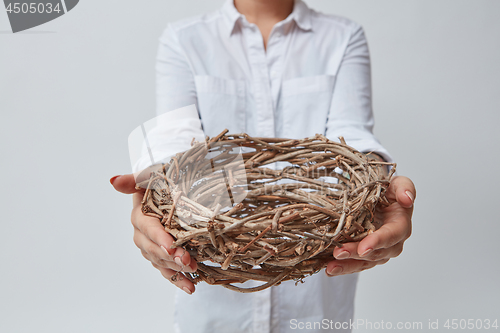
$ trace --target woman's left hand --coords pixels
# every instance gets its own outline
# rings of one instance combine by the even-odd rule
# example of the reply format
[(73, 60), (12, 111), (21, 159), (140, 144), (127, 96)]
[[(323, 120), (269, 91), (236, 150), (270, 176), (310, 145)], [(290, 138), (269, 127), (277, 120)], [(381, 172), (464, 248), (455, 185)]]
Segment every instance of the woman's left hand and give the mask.
[(334, 260), (328, 263), (325, 271), (328, 276), (332, 276), (348, 274), (359, 272), (373, 267), (377, 265), (384, 264), (390, 259), (396, 257), (401, 254), (404, 242), (410, 237), (412, 226), (411, 220), (413, 211), (413, 205), (416, 195), (416, 191), (413, 182), (407, 177), (398, 176), (393, 179), (387, 190), (386, 195), (387, 199), (392, 203), (388, 206), (378, 208), (376, 214), (376, 221), (381, 221), (382, 226), (373, 233), (369, 235), (359, 242), (347, 243), (340, 248), (336, 247), (333, 252)]

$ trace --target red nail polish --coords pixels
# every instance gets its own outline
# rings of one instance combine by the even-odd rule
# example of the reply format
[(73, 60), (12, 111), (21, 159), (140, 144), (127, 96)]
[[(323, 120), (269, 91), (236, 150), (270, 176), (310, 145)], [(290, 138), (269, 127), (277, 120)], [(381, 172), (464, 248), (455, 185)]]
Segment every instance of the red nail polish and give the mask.
[(119, 177), (120, 177), (120, 175), (116, 175), (118, 176), (115, 176), (110, 179), (110, 182), (113, 186), (114, 181)]

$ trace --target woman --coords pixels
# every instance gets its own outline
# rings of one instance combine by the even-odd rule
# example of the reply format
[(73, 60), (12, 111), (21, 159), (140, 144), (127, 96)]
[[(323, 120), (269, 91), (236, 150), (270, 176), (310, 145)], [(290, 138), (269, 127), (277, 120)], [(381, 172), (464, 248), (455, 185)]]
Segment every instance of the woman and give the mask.
[[(204, 135), (214, 136), (226, 128), (233, 132), (246, 132), (252, 136), (300, 138), (322, 133), (331, 139), (343, 136), (350, 145), (363, 152), (373, 152), (385, 160), (392, 159), (372, 134), (371, 86), (369, 53), (363, 30), (359, 25), (347, 19), (315, 12), (299, 0), (228, 0), (220, 11), (169, 25), (161, 38), (157, 64), (157, 113), (161, 114), (192, 104), (197, 105)], [(343, 331), (351, 331), (346, 324), (353, 317), (353, 301), (358, 272), (384, 263), (401, 253), (404, 241), (410, 236), (412, 207), (416, 192), (411, 181), (404, 177), (395, 177), (387, 193), (394, 203), (381, 212), (384, 224), (380, 229), (360, 242), (336, 248), (324, 274), (317, 274), (307, 278), (304, 284), (296, 287), (292, 281), (252, 294), (239, 294), (222, 288), (200, 284), (196, 287), (187, 279), (177, 279), (172, 282), (186, 293), (177, 293), (175, 309), (177, 332), (286, 332), (303, 328), (310, 332), (331, 330), (340, 323)], [(173, 238), (166, 233), (157, 219), (144, 216), (140, 211), (141, 193), (135, 193), (132, 221), (135, 228), (134, 241), (146, 258), (169, 280), (180, 270), (195, 271), (198, 264), (180, 249), (170, 250)], [(111, 182), (118, 191), (133, 194), (135, 184), (131, 175), (113, 177)], [(186, 149), (191, 140), (186, 135)]]

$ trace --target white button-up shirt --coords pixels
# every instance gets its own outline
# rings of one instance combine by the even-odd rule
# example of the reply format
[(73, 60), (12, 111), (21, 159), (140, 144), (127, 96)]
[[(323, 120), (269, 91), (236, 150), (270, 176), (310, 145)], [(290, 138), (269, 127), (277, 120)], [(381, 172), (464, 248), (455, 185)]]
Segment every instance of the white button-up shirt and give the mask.
[[(296, 1), (293, 11), (286, 19), (276, 24), (269, 37), (266, 51), (260, 30), (236, 10), (232, 0), (228, 0), (221, 9), (213, 13), (170, 24), (161, 37), (157, 62), (157, 115), (192, 104), (196, 105), (203, 129), (191, 127), (197, 122), (186, 121), (173, 123), (170, 129), (166, 126), (156, 139), (160, 139), (164, 131), (163, 145), (174, 136), (177, 148), (179, 140), (185, 140), (185, 149), (189, 147), (193, 136), (203, 140), (203, 135), (215, 136), (226, 128), (232, 133), (246, 132), (252, 136), (269, 137), (304, 138), (320, 133), (332, 139), (343, 136), (348, 144), (364, 152), (374, 151), (390, 160), (390, 156), (372, 134), (373, 120), (371, 101), (370, 61), (367, 44), (362, 28), (348, 19), (316, 12), (310, 9), (300, 0)], [(313, 332), (328, 331), (340, 323), (344, 328), (353, 315), (353, 304), (357, 274), (330, 278), (322, 272), (305, 279), (303, 284), (290, 281), (257, 293), (243, 294), (203, 283), (198, 284), (194, 295), (188, 295), (181, 291), (177, 293), (175, 305), (176, 332), (191, 333), (227, 333), (250, 332), (256, 333)], [(249, 287), (260, 284), (249, 281), (244, 284)]]

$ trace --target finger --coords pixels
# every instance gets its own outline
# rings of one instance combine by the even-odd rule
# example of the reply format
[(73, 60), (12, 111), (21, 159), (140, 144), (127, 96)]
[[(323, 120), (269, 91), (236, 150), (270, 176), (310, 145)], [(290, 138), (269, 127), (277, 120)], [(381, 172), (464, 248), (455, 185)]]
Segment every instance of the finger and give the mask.
[[(144, 258), (151, 262), (151, 263), (164, 268), (168, 268), (177, 271), (182, 271), (182, 267), (179, 266), (172, 261), (165, 260), (157, 257), (156, 255), (152, 255), (141, 249), (140, 251)], [(190, 268), (187, 268), (186, 271), (191, 272), (192, 272)], [(187, 267), (189, 266), (184, 266)]]
[(151, 255), (145, 251), (141, 249), (141, 253), (145, 259), (146, 259), (152, 263), (156, 264), (158, 266), (171, 269), (175, 271), (179, 271), (192, 273), (196, 272), (197, 268), (197, 265), (192, 266), (185, 265), (181, 267), (171, 260), (166, 260), (159, 258), (155, 255)]
[(158, 163), (157, 165), (153, 165), (146, 168), (140, 172), (134, 173), (135, 174), (119, 175), (115, 176), (110, 179), (110, 182), (114, 187), (117, 191), (127, 194), (135, 193), (139, 191), (143, 191), (145, 189), (136, 189), (136, 184), (144, 182), (146, 180), (150, 179), (152, 173), (157, 172), (162, 169), (163, 165)]
[(393, 258), (399, 256), (403, 249), (403, 242), (398, 243), (391, 247), (374, 250), (362, 256), (358, 253), (359, 242), (355, 243), (350, 243), (346, 244), (341, 248), (336, 248), (333, 253), (334, 257), (338, 260), (357, 259), (372, 261), (376, 261)]
[(153, 242), (141, 232), (135, 229), (134, 232), (133, 240), (135, 244), (140, 250), (145, 252), (152, 256), (153, 256), (155, 262), (159, 262), (160, 260), (164, 260), (174, 262), (174, 258), (154, 242)]
[(411, 236), (411, 216), (404, 214), (396, 214), (389, 218), (387, 218), (385, 224), (376, 231), (363, 239), (359, 244), (357, 252), (361, 257), (365, 257), (373, 251), (384, 248), (387, 249), (399, 243), (402, 243)]
[(117, 191), (123, 193), (127, 194), (131, 194), (140, 191), (135, 188), (136, 183), (133, 174), (128, 174), (126, 175), (119, 175), (114, 177), (110, 179), (110, 182)]
[(328, 264), (325, 270), (325, 272), (328, 276), (332, 276), (345, 275), (360, 272), (374, 267), (377, 265), (385, 264), (389, 259), (385, 259), (377, 261), (373, 261), (359, 260), (350, 259), (346, 260), (338, 261), (340, 260), (335, 260), (329, 263)]
[(142, 212), (140, 208), (142, 207), (142, 203), (144, 196), (145, 191), (141, 191), (133, 194), (133, 205), (134, 209), (138, 207), (142, 214)]
[(342, 260), (351, 258), (356, 252), (357, 254), (357, 250), (359, 243), (360, 242), (353, 242), (351, 243), (346, 243), (341, 246), (343, 247), (336, 247), (333, 251), (333, 256), (337, 259)]
[[(165, 230), (158, 218), (147, 216), (143, 214), (139, 207), (134, 207), (132, 214), (132, 223), (137, 231), (136, 233), (141, 233), (157, 246), (161, 250), (172, 257), (168, 258), (181, 267), (188, 266), (193, 270), (197, 270), (197, 265), (195, 261), (191, 259), (189, 253), (180, 247), (172, 249), (171, 247), (174, 241), (173, 237), (167, 232)], [(134, 194), (134, 202), (140, 199), (138, 195)]]
[(190, 265), (191, 261), (191, 259), (188, 252), (184, 249), (179, 247), (175, 249), (175, 253), (173, 255), (174, 260), (176, 264), (182, 267), (186, 265)]
[(161, 267), (154, 264), (153, 265), (154, 267), (158, 269), (165, 278), (188, 294), (192, 294), (195, 290), (195, 287), (193, 283), (186, 278), (184, 274), (175, 271), (170, 269)]
[(170, 248), (174, 241), (173, 237), (168, 233), (165, 230), (163, 226), (160, 222), (158, 218), (156, 218), (144, 215), (139, 207), (135, 207), (132, 212), (132, 223), (135, 229), (139, 231), (147, 237), (153, 242), (159, 246), (163, 246), (167, 252), (171, 255), (175, 253), (175, 249)]
[[(169, 262), (175, 264), (173, 257), (143, 234), (135, 228), (134, 230), (134, 235), (133, 240), (135, 244), (141, 251), (144, 256), (149, 260), (158, 264), (162, 262)], [(180, 266), (176, 265), (179, 269), (180, 270)]]
[(196, 262), (192, 259), (192, 263), (179, 265), (174, 261), (174, 257), (169, 255), (166, 251), (154, 243), (141, 233), (137, 230), (134, 235), (134, 242), (139, 249), (140, 249), (142, 254), (146, 259), (159, 266), (172, 269), (177, 271), (194, 272), (197, 270), (197, 266)]
[(391, 183), (387, 190), (386, 197), (391, 201), (397, 201), (402, 207), (407, 208), (412, 208), (413, 204), (416, 197), (416, 191), (415, 187), (413, 183), (409, 178), (401, 176), (397, 176), (391, 180)]

